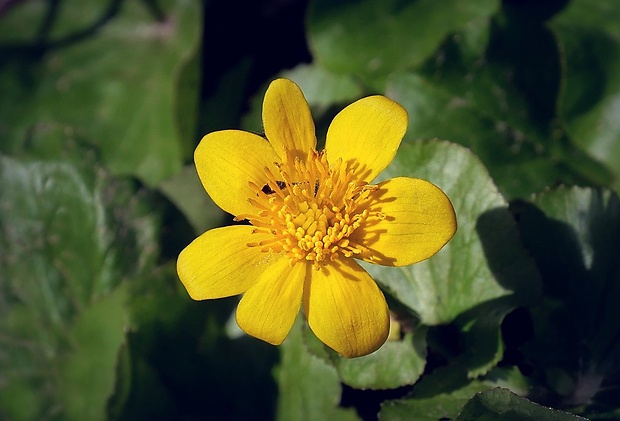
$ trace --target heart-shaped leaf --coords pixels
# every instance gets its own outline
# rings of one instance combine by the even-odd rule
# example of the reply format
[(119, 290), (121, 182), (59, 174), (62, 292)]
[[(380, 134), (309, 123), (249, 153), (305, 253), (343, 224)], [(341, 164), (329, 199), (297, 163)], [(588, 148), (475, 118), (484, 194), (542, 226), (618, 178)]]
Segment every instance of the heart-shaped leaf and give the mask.
[(418, 315), (423, 324), (434, 326), (454, 323), (462, 334), (463, 348), (460, 357), (472, 376), (486, 372), (501, 358), (502, 350), (499, 326), (505, 315), (516, 307), (533, 303), (540, 294), (539, 275), (532, 261), (521, 246), (514, 221), (508, 209), (507, 203), (499, 193), (481, 162), (467, 149), (447, 142), (432, 141), (406, 143), (401, 146), (393, 162), (381, 177), (409, 176), (428, 180), (440, 187), (452, 201), (458, 219), (458, 231), (452, 240), (436, 255), (424, 262), (400, 268), (391, 268), (374, 265), (365, 265), (373, 277), (386, 287), (392, 295)]

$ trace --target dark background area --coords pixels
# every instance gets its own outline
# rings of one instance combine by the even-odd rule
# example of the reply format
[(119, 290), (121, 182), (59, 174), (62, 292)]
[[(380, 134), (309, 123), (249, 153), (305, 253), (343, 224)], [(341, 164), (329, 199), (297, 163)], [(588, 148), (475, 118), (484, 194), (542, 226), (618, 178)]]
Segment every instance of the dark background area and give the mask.
[[(204, 14), (202, 84), (202, 103), (207, 102), (217, 91), (226, 76), (239, 67), (246, 73), (245, 86), (238, 87), (237, 96), (241, 98), (251, 98), (256, 90), (283, 69), (291, 68), (300, 63), (311, 62), (311, 56), (305, 36), (305, 15), (309, 0), (253, 0), (211, 1), (204, 2)], [(212, 117), (203, 111), (202, 128), (206, 129), (199, 136), (213, 129), (224, 128), (216, 121), (208, 121)], [(234, 125), (241, 116), (237, 115), (220, 123)], [(243, 111), (248, 104), (244, 104)]]

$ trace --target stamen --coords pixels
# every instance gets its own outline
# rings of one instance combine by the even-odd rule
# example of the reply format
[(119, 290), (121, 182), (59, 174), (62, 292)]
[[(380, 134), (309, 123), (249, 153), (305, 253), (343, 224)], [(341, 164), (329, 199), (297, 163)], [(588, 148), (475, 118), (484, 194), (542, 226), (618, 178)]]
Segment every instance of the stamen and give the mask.
[(257, 210), (252, 214), (242, 214), (235, 217), (236, 222), (245, 219), (257, 228), (253, 232), (271, 235), (265, 240), (247, 243), (249, 247), (259, 247), (261, 251), (283, 253), (288, 256), (290, 266), (300, 261), (312, 261), (314, 269), (320, 269), (323, 264), (333, 261), (340, 257), (353, 257), (372, 259), (372, 254), (369, 249), (351, 240), (351, 235), (366, 223), (369, 216), (382, 219), (386, 217), (382, 212), (369, 211), (367, 205), (371, 198), (371, 193), (379, 187), (358, 181), (341, 158), (330, 167), (325, 152), (312, 151), (305, 160), (287, 156), (283, 163), (276, 163), (277, 172), (265, 168), (265, 184), (260, 186), (250, 181), (248, 185), (257, 195), (247, 200)]

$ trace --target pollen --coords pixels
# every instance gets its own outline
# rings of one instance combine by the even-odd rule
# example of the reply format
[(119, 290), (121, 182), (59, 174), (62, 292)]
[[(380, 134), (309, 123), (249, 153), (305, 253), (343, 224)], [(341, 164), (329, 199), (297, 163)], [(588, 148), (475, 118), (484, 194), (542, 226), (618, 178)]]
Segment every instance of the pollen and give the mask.
[(321, 265), (343, 257), (357, 257), (372, 261), (372, 255), (369, 249), (353, 241), (352, 234), (365, 225), (370, 217), (384, 219), (383, 214), (369, 211), (370, 194), (377, 186), (358, 181), (354, 174), (341, 159), (330, 166), (324, 152), (312, 151), (305, 161), (298, 159), (287, 159), (284, 163), (276, 164), (277, 173), (265, 168), (266, 182), (262, 187), (250, 182), (250, 186), (256, 193), (256, 197), (250, 198), (250, 202), (256, 209), (255, 214), (236, 215), (236, 220), (247, 220), (256, 228), (253, 232), (270, 233), (269, 239), (247, 244), (252, 247), (260, 247), (263, 252), (283, 253), (289, 257), (291, 266), (300, 261), (311, 261), (315, 269), (320, 269)]

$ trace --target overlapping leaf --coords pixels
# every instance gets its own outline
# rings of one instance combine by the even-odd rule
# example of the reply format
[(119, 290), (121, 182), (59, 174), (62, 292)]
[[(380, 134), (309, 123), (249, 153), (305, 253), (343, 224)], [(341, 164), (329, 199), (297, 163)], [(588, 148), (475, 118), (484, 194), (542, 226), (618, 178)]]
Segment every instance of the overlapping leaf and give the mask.
[(341, 385), (335, 368), (311, 353), (307, 349), (302, 332), (302, 320), (298, 318), (282, 347), (282, 360), (276, 371), (276, 377), (279, 385), (278, 420), (314, 420), (320, 418), (339, 420), (354, 420), (358, 419), (353, 409), (345, 410), (339, 407), (341, 391)]
[[(199, 14), (196, 2), (189, 1), (169, 2), (159, 10), (149, 10), (147, 2), (121, 2), (112, 2), (106, 10), (99, 1), (64, 1), (61, 8), (57, 3), (49, 2), (51, 9), (47, 10), (41, 1), (27, 2), (14, 6), (0, 22), (3, 34), (27, 34), (2, 36), (0, 47), (0, 88), (3, 98), (0, 108), (0, 130), (6, 135), (1, 148), (10, 151), (17, 147), (11, 140), (22, 139), (34, 125), (60, 122), (83, 134), (86, 139), (98, 146), (104, 162), (114, 173), (136, 175), (149, 184), (155, 184), (178, 171), (191, 150), (197, 93), (195, 81), (191, 90), (176, 88), (186, 86), (182, 81), (192, 77), (191, 71), (185, 71), (186, 65), (197, 66), (192, 59), (199, 37)], [(41, 33), (30, 36), (31, 28), (44, 27)]]
[(620, 385), (617, 374), (620, 363), (620, 332), (617, 321), (620, 317), (620, 309), (617, 304), (620, 299), (620, 201), (614, 192), (585, 188), (561, 188), (535, 197), (533, 205), (525, 204), (514, 207), (520, 219), (519, 224), (523, 239), (541, 271), (545, 294), (544, 301), (531, 311), (535, 328), (533, 340), (525, 348), (529, 359), (537, 368), (535, 375), (539, 381), (555, 392), (564, 406), (576, 406), (591, 402), (595, 403), (591, 413), (608, 411), (619, 408), (615, 397)]
[(391, 72), (415, 67), (431, 56), (447, 35), (471, 22), (487, 17), (497, 10), (499, 2), (492, 0), (481, 0), (471, 1), (451, 0), (438, 3), (431, 0), (419, 0), (411, 2), (405, 2), (394, 0), (381, 2), (369, 0), (358, 2), (347, 0), (334, 2), (326, 0), (313, 2), (310, 12), (309, 29), (310, 42), (315, 58), (320, 65), (334, 72), (360, 75), (368, 83), (383, 79)]
[[(123, 281), (136, 276), (152, 265), (158, 252), (157, 237), (158, 220), (132, 182), (117, 180), (99, 166), (92, 151), (81, 147), (68, 128), (63, 126), (38, 127), (18, 156), (0, 155), (0, 179), (3, 187), (0, 191), (0, 270), (0, 364), (3, 380), (0, 390), (0, 404), (9, 418), (40, 419), (60, 412), (68, 419), (103, 419), (108, 398), (113, 392), (117, 353), (124, 340), (128, 319), (125, 309), (126, 290), (120, 286)], [(22, 408), (24, 400), (30, 400), (31, 406)]]
[(440, 390), (435, 395), (415, 395), (401, 400), (387, 401), (383, 403), (379, 417), (380, 421), (405, 421), (414, 418), (421, 421), (434, 421), (447, 418), (450, 419), (455, 417), (460, 411), (463, 406), (474, 394), (488, 389), (488, 385), (478, 381), (467, 382), (463, 381), (457, 384), (453, 384), (449, 381), (446, 381), (446, 376)]
[(501, 419), (507, 421), (576, 421), (585, 419), (571, 414), (538, 405), (524, 398), (517, 396), (506, 389), (496, 388), (476, 394), (466, 405), (461, 413), (456, 417), (455, 421), (489, 421)]
[[(469, 28), (446, 42), (437, 54), (437, 59), (429, 61), (420, 71), (395, 73), (389, 77), (386, 88), (387, 95), (404, 105), (409, 112), (410, 122), (406, 140), (437, 137), (455, 142), (471, 148), (485, 164), (503, 194), (509, 198), (524, 197), (557, 183), (587, 182), (608, 183), (612, 177), (608, 170), (575, 147), (563, 132), (556, 127), (555, 114), (555, 99), (558, 93), (560, 71), (557, 61), (551, 59), (556, 48), (550, 35), (541, 30), (522, 39), (516, 29), (495, 29), (489, 45), (479, 44), (486, 39), (479, 37), (474, 49), (467, 41), (473, 31)], [(527, 43), (528, 47), (513, 48), (519, 40)], [(524, 59), (527, 50), (531, 55)]]
[(373, 265), (366, 266), (375, 279), (379, 281), (401, 302), (417, 314), (425, 325), (443, 325), (455, 323), (463, 336), (463, 353), (460, 357), (472, 376), (488, 371), (501, 357), (502, 351), (499, 325), (506, 314), (516, 307), (533, 303), (539, 295), (539, 276), (533, 263), (520, 244), (515, 224), (508, 210), (507, 203), (498, 192), (484, 167), (477, 158), (464, 148), (445, 142), (434, 141), (403, 144), (393, 162), (381, 177), (408, 176), (429, 180), (441, 188), (452, 201), (458, 219), (458, 231), (452, 240), (436, 255), (424, 262), (401, 268), (389, 268)]
[(566, 8), (551, 21), (551, 27), (556, 35), (563, 55), (564, 73), (564, 87), (559, 104), (559, 113), (567, 125), (567, 130), (575, 142), (614, 171), (615, 175), (614, 188), (620, 188), (620, 142), (617, 141), (620, 135), (620, 9), (614, 0), (603, 0), (593, 4), (584, 0), (573, 0)]
[(370, 355), (353, 359), (338, 358), (336, 364), (342, 382), (359, 389), (393, 389), (415, 383), (423, 373), (426, 363), (426, 329), (423, 325), (413, 330), (404, 334), (402, 338), (396, 338), (389, 340), (378, 350)]

